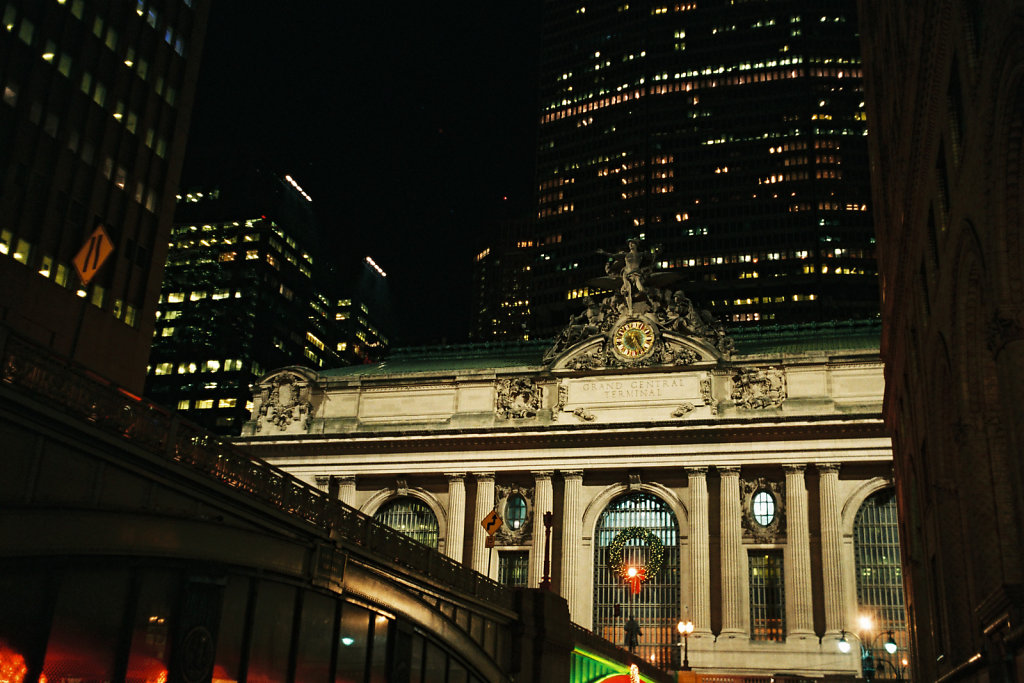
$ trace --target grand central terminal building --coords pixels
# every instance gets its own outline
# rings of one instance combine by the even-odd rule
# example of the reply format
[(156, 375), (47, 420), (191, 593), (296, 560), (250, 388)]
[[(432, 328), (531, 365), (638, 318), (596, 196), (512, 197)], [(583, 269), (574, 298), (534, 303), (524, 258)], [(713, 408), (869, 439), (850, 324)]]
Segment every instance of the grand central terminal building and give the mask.
[[(545, 581), (567, 601), (572, 621), (621, 646), (627, 643), (627, 624), (637, 631), (637, 654), (669, 671), (680, 667), (679, 621), (693, 621), (694, 631), (687, 641), (688, 662), (696, 672), (742, 675), (859, 676), (870, 666), (876, 678), (909, 678), (903, 660), (907, 646), (890, 442), (882, 423), (883, 371), (877, 322), (766, 327), (729, 337), (679, 293), (624, 279), (622, 294), (592, 301), (555, 342), (456, 346), (397, 351), (383, 363), (318, 372), (293, 366), (269, 373), (255, 388), (253, 410), (239, 443), (246, 449), (386, 524), (505, 584), (535, 588)], [(551, 523), (549, 569), (545, 562), (546, 514)]]

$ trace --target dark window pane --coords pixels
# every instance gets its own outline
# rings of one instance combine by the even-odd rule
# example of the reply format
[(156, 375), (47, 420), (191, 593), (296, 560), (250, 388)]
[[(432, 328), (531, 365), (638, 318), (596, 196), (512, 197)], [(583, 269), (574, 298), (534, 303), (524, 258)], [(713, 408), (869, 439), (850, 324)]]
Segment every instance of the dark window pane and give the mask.
[(390, 620), (386, 617), (381, 615), (374, 615), (374, 634), (371, 652), (371, 658), (370, 683), (387, 683), (387, 661)]
[(443, 650), (428, 641), (426, 644), (426, 654), (423, 683), (445, 683), (446, 671), (446, 655)]
[(464, 665), (454, 658), (450, 658), (449, 662), (448, 683), (468, 683), (468, 673)]
[(422, 683), (424, 666), (423, 664), (424, 638), (419, 633), (414, 633), (412, 638), (410, 660), (410, 678), (409, 683)]
[(529, 566), (528, 561), (528, 551), (499, 551), (498, 581), (503, 584), (515, 587), (526, 587), (527, 583)]
[(114, 658), (124, 614), (129, 575), (127, 570), (86, 570), (70, 572), (65, 576), (60, 589), (44, 664), (44, 674), (49, 681), (73, 679), (86, 683), (112, 680), (114, 676)]
[(244, 632), (249, 590), (249, 580), (241, 577), (231, 577), (225, 590), (220, 623), (216, 645), (215, 665), (213, 678), (237, 682), (240, 674), (241, 650)]
[(339, 635), (338, 660), (336, 674), (336, 683), (363, 683), (365, 674), (368, 651), (368, 641), (370, 612), (357, 605), (347, 603), (342, 606), (342, 614)]
[(296, 588), (267, 581), (262, 581), (259, 587), (254, 614), (247, 680), (250, 683), (273, 683), (286, 680), (289, 651), (291, 640)]
[(127, 683), (146, 683), (166, 678), (168, 669), (170, 615), (177, 599), (178, 576), (167, 572), (145, 572), (142, 576), (139, 596), (132, 627), (132, 639), (126, 677)]
[(325, 683), (330, 680), (330, 665), (331, 649), (334, 632), (335, 610), (336, 601), (331, 597), (307, 591), (303, 601), (295, 675), (295, 683)]

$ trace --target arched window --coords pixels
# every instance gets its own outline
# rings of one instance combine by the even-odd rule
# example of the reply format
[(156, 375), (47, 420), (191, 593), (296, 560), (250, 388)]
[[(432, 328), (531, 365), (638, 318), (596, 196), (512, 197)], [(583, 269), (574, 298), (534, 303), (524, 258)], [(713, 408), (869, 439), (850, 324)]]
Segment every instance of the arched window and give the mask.
[[(622, 647), (626, 645), (625, 625), (631, 617), (637, 620), (641, 633), (636, 653), (646, 660), (666, 669), (672, 665), (673, 648), (678, 649), (676, 625), (683, 616), (680, 605), (680, 562), (678, 542), (678, 524), (674, 514), (666, 503), (654, 495), (636, 492), (628, 494), (613, 501), (599, 517), (595, 534), (593, 631)], [(644, 570), (645, 578), (639, 582), (639, 593), (634, 593), (624, 574), (631, 567)]]
[[(909, 680), (902, 661), (908, 660), (906, 624), (896, 504), (893, 489), (884, 489), (873, 494), (864, 501), (856, 516), (853, 529), (858, 607), (859, 615), (870, 619), (871, 628), (861, 634), (867, 651), (865, 658), (871, 657), (875, 666), (875, 679), (894, 679), (898, 677)], [(898, 646), (894, 653), (887, 652), (885, 645), (891, 638)]]
[(438, 546), (439, 524), (431, 509), (424, 502), (408, 496), (391, 500), (380, 508), (374, 515), (374, 519), (390, 527), (435, 550)]

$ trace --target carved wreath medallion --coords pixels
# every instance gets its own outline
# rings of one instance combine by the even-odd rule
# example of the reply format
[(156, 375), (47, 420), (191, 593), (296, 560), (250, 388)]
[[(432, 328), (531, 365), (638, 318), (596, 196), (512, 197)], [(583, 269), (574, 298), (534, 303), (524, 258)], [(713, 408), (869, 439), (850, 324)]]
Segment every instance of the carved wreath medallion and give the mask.
[(787, 384), (784, 370), (773, 367), (766, 368), (744, 368), (738, 369), (732, 378), (732, 387), (731, 398), (737, 407), (749, 409), (761, 409), (779, 406), (787, 397)]
[[(775, 543), (785, 531), (785, 515), (784, 486), (782, 482), (761, 477), (751, 480), (741, 480), (740, 492), (742, 516), (742, 524), (745, 536), (759, 543)], [(757, 521), (754, 514), (754, 496), (763, 490), (772, 496), (774, 503), (774, 514), (770, 523), (764, 525)]]
[(497, 380), (495, 410), (497, 415), (506, 419), (520, 419), (534, 417), (541, 408), (542, 388), (533, 380), (528, 377)]
[(517, 546), (528, 545), (532, 537), (532, 533), (534, 489), (514, 484), (508, 486), (496, 484), (495, 489), (496, 498), (495, 508), (504, 521), (507, 516), (506, 507), (509, 500), (515, 495), (522, 496), (526, 504), (526, 518), (519, 529), (512, 529), (512, 524), (504, 523), (495, 535), (496, 544), (506, 546)]
[(270, 383), (260, 386), (259, 404), (257, 419), (257, 431), (261, 431), (264, 426), (272, 425), (284, 432), (294, 422), (298, 422), (301, 429), (307, 429), (312, 415), (311, 389), (309, 381), (297, 374), (283, 373), (272, 378)]

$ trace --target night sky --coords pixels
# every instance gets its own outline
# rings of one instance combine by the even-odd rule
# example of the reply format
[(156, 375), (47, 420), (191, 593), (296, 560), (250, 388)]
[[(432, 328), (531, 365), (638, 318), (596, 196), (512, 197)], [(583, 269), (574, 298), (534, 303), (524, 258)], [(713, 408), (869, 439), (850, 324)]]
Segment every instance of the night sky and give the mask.
[(326, 237), (324, 258), (334, 259), (342, 270), (352, 271), (368, 253), (387, 271), (394, 318), (393, 341), (399, 345), (465, 341), (472, 316), (472, 257), (485, 243), (497, 220), (531, 214), (537, 111), (537, 56), (540, 2), (359, 3), (322, 0), (290, 0), (286, 3), (213, 1), (181, 185), (185, 189), (215, 182), (220, 170), (252, 162), (292, 176), (313, 198)]

